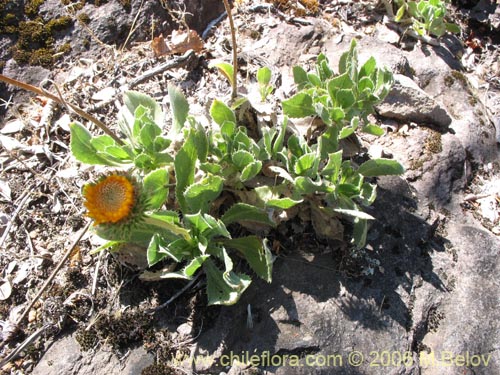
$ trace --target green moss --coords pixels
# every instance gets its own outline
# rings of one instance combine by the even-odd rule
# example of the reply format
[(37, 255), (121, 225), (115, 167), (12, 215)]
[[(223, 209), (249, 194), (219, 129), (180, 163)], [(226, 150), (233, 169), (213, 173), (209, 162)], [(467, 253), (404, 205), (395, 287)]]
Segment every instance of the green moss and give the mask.
[(56, 31), (60, 31), (72, 25), (72, 21), (71, 17), (67, 16), (62, 16), (62, 17), (55, 19), (49, 21), (45, 26), (46, 30), (50, 33), (52, 34)]
[(455, 81), (455, 80), (451, 74), (449, 75), (448, 75), (444, 78), (444, 82), (446, 86), (447, 87), (451, 87)]
[(426, 140), (425, 146), (424, 146), (427, 151), (432, 153), (435, 154), (442, 152), (442, 137), (441, 133), (438, 132), (433, 130), (429, 130), (429, 134)]
[(119, 0), (119, 1), (124, 8), (129, 11), (131, 8), (131, 0)]
[(149, 366), (148, 366), (141, 371), (141, 375), (174, 375), (178, 374), (177, 370), (176, 370), (172, 368), (166, 364), (162, 363), (157, 363), (159, 364), (153, 364)]
[(46, 22), (40, 17), (33, 20), (20, 22), (17, 28), (18, 39), (14, 49), (13, 57), (18, 63), (22, 64), (39, 65), (45, 67), (50, 67), (58, 57), (65, 53), (69, 52), (71, 48), (69, 44), (61, 45), (56, 51), (55, 46), (55, 34), (59, 31), (63, 30), (71, 25), (73, 21), (68, 15)]
[(73, 11), (77, 11), (82, 9), (84, 6), (86, 1), (85, 0), (81, 0), (77, 2), (76, 2), (73, 0), (60, 0), (61, 4), (64, 6), (71, 6), (71, 10)]
[(19, 24), (19, 37), (17, 45), (20, 49), (27, 50), (35, 50), (39, 48), (45, 47), (49, 44), (53, 44), (53, 39), (50, 33), (46, 29), (41, 19), (33, 21), (24, 21)]
[(463, 87), (467, 87), (467, 79), (464, 74), (459, 71), (455, 70), (452, 70), (449, 75), (448, 75), (444, 78), (444, 82), (447, 87), (450, 87), (457, 81), (461, 83)]
[(82, 22), (84, 24), (89, 24), (90, 22), (90, 18), (88, 14), (86, 13), (81, 13), (77, 15), (77, 17), (78, 21)]
[(452, 77), (456, 80), (461, 82), (463, 86), (466, 86), (468, 82), (467, 79), (464, 74), (459, 71), (455, 70), (454, 69), (451, 73)]
[(78, 330), (77, 331), (75, 335), (75, 339), (80, 346), (83, 352), (84, 351), (88, 351), (92, 349), (97, 345), (98, 341), (98, 339), (96, 331), (92, 328), (88, 330), (82, 328)]
[(110, 346), (116, 350), (122, 349), (132, 343), (137, 342), (143, 339), (151, 328), (152, 317), (142, 312), (137, 311), (133, 312), (127, 310), (119, 316), (115, 315), (101, 315), (94, 325), (96, 331), (99, 338), (102, 342), (107, 342)]
[(49, 67), (53, 64), (54, 60), (54, 51), (53, 49), (45, 48), (41, 48), (32, 52), (29, 59), (29, 64), (32, 65), (39, 65), (45, 67)]
[(16, 48), (14, 48), (13, 51), (13, 57), (16, 62), (20, 64), (28, 64), (30, 60), (30, 53), (24, 50)]
[(420, 158), (418, 159), (414, 159), (410, 161), (410, 165), (409, 166), (411, 170), (415, 170), (419, 169), (423, 167), (425, 161), (424, 158)]
[(46, 1), (44, 0), (29, 0), (26, 4), (24, 9), (25, 13), (29, 18), (33, 19), (37, 17), (38, 15), (40, 6)]
[(70, 52), (72, 48), (70, 43), (65, 43), (59, 47), (57, 52), (61, 54), (66, 54)]
[(410, 161), (409, 169), (413, 170), (417, 170), (423, 168), (425, 162), (432, 160), (432, 154), (437, 154), (442, 152), (442, 137), (441, 133), (437, 132), (438, 131), (427, 129), (428, 135), (425, 141), (422, 155), (418, 159), (414, 159)]

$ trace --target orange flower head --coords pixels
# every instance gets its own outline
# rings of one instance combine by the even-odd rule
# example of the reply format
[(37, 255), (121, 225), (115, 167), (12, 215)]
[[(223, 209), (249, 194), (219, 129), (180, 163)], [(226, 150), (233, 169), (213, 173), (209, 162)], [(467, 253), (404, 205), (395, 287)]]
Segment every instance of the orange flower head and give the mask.
[(116, 223), (126, 218), (130, 215), (135, 202), (134, 185), (127, 177), (121, 175), (113, 174), (102, 179), (98, 182), (94, 184), (88, 184), (83, 187), (83, 195), (85, 199), (84, 204), (88, 211), (87, 215), (93, 219), (96, 225), (107, 223)]

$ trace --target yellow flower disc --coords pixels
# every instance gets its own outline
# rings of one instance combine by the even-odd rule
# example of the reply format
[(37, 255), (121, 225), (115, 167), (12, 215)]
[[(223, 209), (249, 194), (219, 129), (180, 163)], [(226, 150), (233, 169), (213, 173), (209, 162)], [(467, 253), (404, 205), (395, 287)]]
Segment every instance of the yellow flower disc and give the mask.
[(134, 204), (134, 186), (126, 177), (118, 175), (112, 175), (107, 177), (95, 184), (89, 184), (84, 186), (83, 193), (85, 200), (84, 204), (88, 211), (87, 215), (95, 221), (95, 225), (106, 223), (115, 223), (125, 218), (129, 215)]

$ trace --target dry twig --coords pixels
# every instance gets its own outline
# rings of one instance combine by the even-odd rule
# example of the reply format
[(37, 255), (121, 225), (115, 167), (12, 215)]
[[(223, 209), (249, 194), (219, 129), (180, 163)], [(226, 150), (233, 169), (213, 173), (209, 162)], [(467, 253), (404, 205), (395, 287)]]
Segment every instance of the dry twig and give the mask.
[(44, 96), (62, 105), (67, 106), (76, 113), (80, 116), (93, 123), (116, 141), (119, 145), (124, 145), (123, 141), (119, 138), (103, 123), (99, 120), (93, 116), (89, 114), (77, 106), (67, 102), (62, 98), (45, 91), (37, 87), (31, 85), (5, 76), (0, 73), (0, 80), (9, 84), (13, 85), (41, 96)]

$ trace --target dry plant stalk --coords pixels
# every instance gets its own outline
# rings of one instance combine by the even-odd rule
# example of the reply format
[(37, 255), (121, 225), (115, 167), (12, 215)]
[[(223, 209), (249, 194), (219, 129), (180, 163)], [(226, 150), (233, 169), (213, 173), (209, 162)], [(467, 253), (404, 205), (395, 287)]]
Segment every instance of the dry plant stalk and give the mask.
[(231, 33), (232, 40), (233, 58), (233, 70), (232, 93), (232, 100), (236, 99), (237, 93), (237, 72), (238, 68), (237, 63), (237, 51), (236, 32), (233, 19), (232, 17), (231, 8), (227, 0), (223, 0), (226, 11), (228, 16)]
[(0, 74), (0, 80), (9, 84), (13, 85), (41, 96), (44, 96), (60, 104), (68, 107), (80, 116), (93, 123), (98, 127), (105, 133), (111, 137), (117, 144), (122, 145), (124, 144), (122, 140), (115, 135), (113, 131), (109, 129), (106, 125), (96, 118), (83, 110), (77, 106), (72, 104), (65, 101), (62, 97), (54, 95), (39, 88), (23, 82), (10, 78)]

